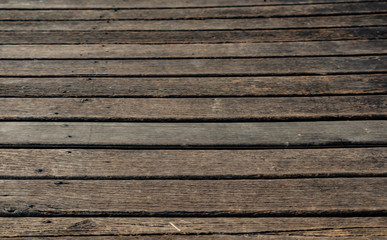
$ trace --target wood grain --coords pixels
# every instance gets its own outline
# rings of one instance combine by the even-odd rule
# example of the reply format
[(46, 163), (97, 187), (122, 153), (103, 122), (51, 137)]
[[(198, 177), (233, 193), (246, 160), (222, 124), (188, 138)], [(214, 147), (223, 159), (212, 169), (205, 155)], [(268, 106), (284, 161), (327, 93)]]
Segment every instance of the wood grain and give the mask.
[(162, 99), (146, 98), (71, 98), (0, 98), (0, 120), (106, 120), (135, 121), (158, 121), (162, 120), (185, 121), (195, 120), (218, 121), (247, 121), (302, 119), (321, 119), (346, 118), (351, 119), (368, 118), (387, 118), (387, 96), (352, 96), (318, 97), (244, 98), (167, 98)]
[(369, 145), (375, 145), (386, 144), (387, 134), (387, 121), (377, 120), (379, 121), (350, 121), (306, 122), (264, 122), (242, 123), (104, 123), (82, 122), (0, 122), (0, 144), (21, 146), (32, 145), (98, 145), (140, 147), (144, 146), (151, 147), (175, 147), (242, 146), (264, 147), (271, 146), (280, 147), (299, 146), (337, 145), (341, 146), (362, 144)]
[(0, 44), (10, 44), (14, 45), (19, 44), (95, 44), (138, 43), (147, 44), (204, 43), (231, 43), (262, 42), (305, 41), (338, 40), (355, 40), (378, 39), (383, 39), (387, 38), (387, 28), (383, 27), (360, 27), (356, 28), (332, 28), (310, 29), (258, 30), (208, 31), (80, 31), (38, 32), (24, 31), (26, 32), (2, 32), (0, 35)]
[[(111, 235), (105, 237), (117, 236), (113, 239), (164, 239), (170, 237), (167, 239), (224, 239), (220, 237), (227, 239), (275, 239), (273, 237), (289, 237), (289, 239), (293, 239), (297, 237), (305, 238), (318, 239), (334, 237), (347, 239), (351, 237), (355, 239), (359, 238), (368, 237), (376, 238), (386, 236), (386, 218), (382, 217), (370, 218), (268, 218), (116, 218), (57, 218), (0, 218), (0, 237), (16, 237), (19, 239), (29, 238), (35, 236), (42, 236), (42, 239), (49, 239), (51, 236), (59, 239), (89, 239), (90, 236), (96, 237), (100, 235)], [(145, 234), (169, 234), (166, 236), (147, 236)], [(201, 234), (201, 236), (183, 236), (188, 234)], [(250, 236), (237, 236), (243, 234), (250, 234)]]
[[(288, 0), (272, 0), (268, 1), (258, 0), (260, 1), (252, 0), (214, 0), (210, 2), (203, 0), (197, 0), (193, 1), (189, 0), (154, 0), (150, 1), (132, 0), (121, 1), (111, 0), (82, 0), (78, 1), (68, 0), (14, 0), (12, 1), (6, 1), (0, 2), (0, 8), (6, 9), (10, 8), (25, 9), (45, 9), (56, 8), (60, 9), (67, 8), (78, 8), (82, 9), (93, 8), (158, 8), (201, 7), (237, 6), (264, 5), (300, 4), (323, 3), (327, 3), (348, 2), (348, 0), (293, 0), (289, 2)], [(370, 2), (365, 0), (351, 0), (351, 2)]]
[(200, 8), (154, 9), (132, 9), (90, 10), (36, 10), (32, 12), (29, 10), (0, 10), (0, 20), (36, 20), (41, 21), (64, 20), (157, 20), (163, 20), (172, 19), (176, 20), (185, 19), (242, 18), (273, 17), (304, 16), (354, 14), (366, 14), (383, 13), (387, 12), (386, 4), (382, 2), (360, 2), (356, 3), (315, 4), (309, 5), (299, 5), (255, 6), (223, 7)]
[(0, 149), (0, 158), (3, 162), (0, 166), (0, 177), (25, 177), (46, 178), (50, 177), (63, 178), (147, 178), (153, 177), (164, 178), (215, 177), (223, 178), (244, 177), (271, 178), (328, 176), (353, 175), (378, 175), (387, 174), (387, 148), (355, 148), (351, 149), (340, 148), (336, 149), (309, 149), (245, 150), (142, 150), (82, 149)]
[(0, 215), (36, 214), (40, 215), (105, 214), (112, 216), (123, 214), (127, 216), (136, 215), (170, 214), (174, 212), (178, 214), (189, 214), (197, 212), (205, 215), (206, 212), (234, 214), (238, 213), (255, 214), (285, 213), (290, 214), (309, 214), (326, 212), (331, 213), (345, 213), (371, 211), (385, 211), (387, 202), (387, 178), (325, 178), (321, 179), (231, 180), (132, 180), (128, 181), (120, 180), (101, 180), (97, 181), (71, 180), (0, 180), (0, 185), (2, 204), (0, 210)]
[(142, 20), (110, 21), (18, 21), (0, 21), (0, 31), (89, 31), (93, 30), (98, 31), (168, 31), (195, 30), (231, 30), (252, 29), (256, 30), (265, 29), (305, 28), (348, 27), (381, 26), (385, 25), (387, 18), (385, 14), (375, 14), (377, 15), (330, 16), (326, 16), (302, 18), (278, 18), (234, 19), (217, 19), (195, 20), (180, 20), (176, 21), (166, 20), (144, 21)]
[(175, 44), (149, 45), (127, 44), (87, 45), (0, 45), (0, 57), (3, 59), (26, 59), (31, 58), (35, 59), (44, 58), (52, 58), (56, 59), (67, 58), (83, 59), (92, 58), (195, 58), (218, 57), (257, 57), (288, 56), (325, 56), (332, 55), (336, 56), (341, 55), (372, 54), (383, 54), (387, 53), (387, 40), (362, 40), (352, 41), (328, 41), (306, 42), (259, 43), (240, 43), (218, 44)]
[(158, 60), (77, 60), (77, 63), (72, 60), (25, 60), (21, 61), (11, 60), (4, 60), (0, 61), (0, 73), (4, 76), (90, 76), (96, 75), (101, 76), (181, 76), (201, 75), (203, 76), (214, 75), (272, 75), (313, 74), (354, 73), (361, 72), (365, 73), (374, 72), (383, 72), (387, 71), (387, 56), (363, 56), (361, 57), (333, 57), (277, 58), (236, 59), (188, 59), (172, 60), (168, 59)]
[(0, 78), (0, 97), (141, 97), (145, 96), (150, 97), (166, 97), (225, 96), (300, 96), (362, 94), (387, 94), (387, 86), (386, 75), (382, 74), (375, 74), (371, 75), (363, 74), (357, 74), (355, 75), (302, 76), (280, 76), (258, 77), (211, 77), (155, 78), (126, 78), (118, 77), (114, 78), (102, 77), (98, 78), (92, 77), (80, 78), (82, 77), (75, 77), (57, 78), (53, 77), (43, 78)]

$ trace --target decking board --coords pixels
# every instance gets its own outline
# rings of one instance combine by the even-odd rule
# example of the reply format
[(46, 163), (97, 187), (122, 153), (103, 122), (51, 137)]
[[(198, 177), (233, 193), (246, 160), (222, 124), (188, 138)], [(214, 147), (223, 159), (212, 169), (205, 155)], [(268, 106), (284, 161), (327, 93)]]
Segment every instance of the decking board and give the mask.
[[(161, 236), (146, 236), (152, 234), (169, 234), (168, 239), (172, 238), (174, 233), (177, 239), (262, 239), (274, 239), (279, 237), (287, 239), (299, 238), (321, 239), (331, 237), (342, 237), (346, 239), (353, 237), (370, 237), (381, 238), (386, 236), (386, 217), (368, 218), (115, 218), (40, 218), (0, 218), (0, 237), (16, 237), (20, 239), (28, 238), (37, 239), (33, 236), (45, 236), (40, 239), (50, 239), (50, 237), (57, 239), (93, 239), (99, 235), (110, 235), (103, 237), (118, 239), (165, 239)], [(196, 234), (201, 236), (183, 236), (189, 234)]]
[(0, 149), (0, 157), (2, 161), (0, 168), (0, 178), (33, 178), (98, 179), (133, 179), (140, 178), (145, 179), (150, 178), (199, 179), (274, 178), (324, 177), (343, 176), (371, 176), (375, 175), (382, 176), (387, 174), (387, 167), (385, 163), (387, 159), (387, 148), (383, 147), (376, 148), (361, 148), (313, 149), (286, 149), (264, 150), (127, 150), (101, 149)]
[(257, 6), (220, 7), (202, 8), (190, 8), (160, 9), (116, 9), (105, 10), (101, 9), (89, 10), (85, 9), (71, 10), (34, 10), (33, 15), (30, 10), (0, 10), (0, 20), (9, 20), (14, 21), (19, 20), (54, 21), (63, 20), (67, 21), (72, 20), (170, 20), (193, 19), (209, 19), (244, 18), (271, 17), (305, 16), (328, 15), (368, 14), (383, 13), (387, 12), (386, 4), (382, 2), (361, 2), (355, 3), (350, 3), (318, 4), (297, 5)]
[(265, 121), (274, 120), (278, 121), (307, 119), (311, 120), (332, 119), (362, 119), (381, 119), (387, 117), (387, 98), (384, 94), (374, 96), (345, 96), (311, 97), (239, 98), (166, 98), (162, 99), (148, 98), (0, 98), (0, 120), (42, 120), (81, 121), (90, 120), (104, 121), (108, 120), (125, 121), (216, 121)]
[(334, 178), (312, 179), (275, 179), (253, 180), (112, 180), (0, 180), (0, 188), (3, 200), (0, 215), (6, 216), (17, 215), (83, 215), (124, 216), (147, 215), (188, 215), (198, 213), (203, 215), (226, 214), (248, 214), (252, 215), (287, 214), (302, 214), (325, 213), (335, 214), (366, 212), (383, 212), (387, 203), (386, 178)]
[(349, 28), (292, 29), (276, 30), (245, 30), (193, 31), (62, 31), (36, 32), (32, 31), (14, 32), (2, 32), (0, 35), (0, 44), (9, 44), (13, 45), (24, 44), (123, 44), (133, 43), (146, 44), (168, 44), (215, 43), (277, 42), (314, 41), (351, 40), (386, 39), (387, 35), (386, 27), (351, 27)]
[(76, 45), (72, 46), (66, 45), (0, 45), (1, 59), (64, 59), (68, 58), (75, 59), (88, 59), (92, 58), (97, 59), (122, 58), (130, 59), (135, 58), (212, 58), (269, 57), (282, 57), (297, 56), (301, 57), (310, 56), (329, 56), (364, 55), (387, 54), (387, 40), (360, 40), (354, 41), (348, 40), (345, 41), (296, 42), (266, 43), (240, 43), (218, 44), (178, 44), (146, 45), (130, 44), (82, 45)]
[(344, 95), (387, 94), (386, 76), (382, 74), (350, 74), (346, 75), (302, 76), (231, 77), (159, 77), (155, 78), (137, 77), (60, 77), (30, 78), (26, 77), (6, 78), (0, 78), (0, 97), (121, 97), (226, 97), (235, 96), (240, 97), (287, 96), (291, 97), (298, 96)]
[(387, 121), (377, 120), (373, 121), (331, 121), (309, 122), (285, 122), (217, 123), (129, 123), (105, 122), (101, 123), (85, 122), (0, 122), (0, 145), (7, 146), (26, 146), (31, 145), (56, 146), (60, 145), (69, 146), (114, 146), (137, 147), (225, 147), (277, 147), (300, 146), (342, 146), (365, 145), (386, 145), (387, 133)]

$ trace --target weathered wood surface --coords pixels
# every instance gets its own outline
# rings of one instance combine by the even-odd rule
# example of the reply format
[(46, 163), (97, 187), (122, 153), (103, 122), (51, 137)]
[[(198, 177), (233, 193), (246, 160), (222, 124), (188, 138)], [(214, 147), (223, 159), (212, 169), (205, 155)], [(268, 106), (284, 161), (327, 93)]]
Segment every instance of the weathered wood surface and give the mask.
[(79, 31), (35, 32), (28, 31), (20, 32), (1, 32), (0, 37), (0, 44), (97, 44), (102, 44), (106, 43), (117, 44), (129, 43), (152, 44), (156, 44), (165, 43), (169, 44), (180, 43), (226, 43), (269, 42), (298, 41), (345, 40), (387, 39), (387, 27), (358, 27), (356, 28), (331, 28), (309, 29), (260, 30), (247, 30), (199, 31)]
[(66, 215), (80, 214), (85, 216), (91, 214), (123, 215), (127, 216), (132, 215), (176, 214), (189, 215), (196, 212), (203, 214), (288, 214), (339, 213), (383, 212), (387, 203), (387, 178), (323, 178), (319, 179), (276, 179), (254, 180), (128, 180), (88, 180), (0, 180), (0, 188), (2, 203), (0, 214), (5, 216), (30, 214), (45, 215), (53, 215), (57, 214)]
[[(376, 227), (376, 230), (372, 229), (362, 230), (351, 230), (347, 229), (341, 230), (336, 229), (331, 231), (327, 230), (317, 230), (312, 232), (310, 231), (306, 234), (281, 233), (282, 232), (271, 235), (270, 233), (268, 234), (219, 234), (197, 235), (175, 235), (171, 234), (159, 235), (147, 235), (115, 236), (95, 236), (89, 237), (85, 236), (55, 237), (20, 237), (17, 239), (28, 240), (89, 240), (93, 239), (100, 240), (113, 240), (111, 239), (120, 240), (167, 240), (175, 239), (188, 240), (211, 240), (215, 239), (224, 240), (244, 240), (248, 239), (271, 240), (280, 238), (284, 240), (311, 240), (309, 239), (328, 240), (334, 239), (343, 240), (361, 239), (380, 240), (385, 240), (385, 234), (380, 232)], [(4, 238), (8, 240), (10, 238)]]
[[(98, 8), (173, 8), (201, 7), (240, 6), (261, 6), (269, 5), (298, 4), (329, 3), (349, 2), (349, 0), (291, 0), (293, 1), (285, 0), (272, 0), (268, 1), (260, 0), (259, 1), (255, 0), (214, 0), (210, 2), (203, 0), (161, 0), (163, 1), (157, 0), (148, 1), (134, 0), (119, 1), (113, 0), (82, 0), (78, 1), (68, 0), (14, 0), (10, 1), (4, 1), (0, 2), (0, 8), (6, 9), (10, 9), (14, 8), (19, 9), (48, 9), (52, 8), (59, 9), (75, 8), (79, 9)], [(381, 0), (350, 0), (350, 2), (377, 2)]]
[(220, 19), (192, 20), (180, 20), (176, 21), (166, 20), (144, 21), (142, 20), (110, 21), (18, 21), (0, 21), (0, 31), (88, 31), (92, 30), (99, 31), (127, 31), (152, 31), (156, 30), (161, 31), (200, 30), (231, 30), (252, 29), (256, 30), (269, 29), (300, 28), (354, 27), (375, 26), (381, 26), (386, 25), (387, 15), (383, 14), (375, 14), (377, 15), (330, 16), (310, 17), (306, 18), (302, 17), (288, 18), (274, 18)]
[(153, 98), (48, 98), (0, 98), (0, 120), (115, 120), (136, 121), (189, 120), (236, 121), (247, 120), (251, 121), (264, 120), (317, 119), (347, 118), (351, 119), (366, 118), (387, 118), (387, 96), (345, 96), (311, 97), (239, 98), (165, 98), (161, 99)]
[(387, 81), (385, 74), (357, 74), (355, 75), (300, 76), (277, 76), (255, 77), (211, 77), (149, 78), (127, 78), (117, 77), (113, 78), (103, 77), (88, 77), (84, 78), (78, 77), (54, 78), (56, 77), (40, 78), (0, 78), (0, 96), (5, 97), (141, 97), (145, 96), (150, 97), (168, 97), (223, 96), (303, 96), (326, 95), (387, 94)]
[(337, 149), (288, 149), (266, 150), (123, 150), (99, 149), (0, 149), (0, 177), (4, 177), (67, 178), (159, 178), (239, 178), (243, 177), (268, 178), (332, 176), (346, 176), (387, 175), (387, 148), (339, 148)]
[(232, 59), (184, 59), (174, 60), (166, 59), (160, 60), (156, 59), (138, 60), (77, 60), (77, 63), (72, 60), (26, 60), (22, 61), (12, 60), (4, 60), (0, 61), (0, 75), (5, 76), (76, 76), (82, 75), (91, 76), (95, 75), (104, 76), (181, 76), (202, 75), (206, 76), (210, 75), (267, 75), (324, 74), (353, 73), (361, 72), (366, 73), (375, 73), (387, 71), (387, 56), (363, 56), (359, 57), (333, 57), (275, 58), (237, 59), (239, 60)]
[[(351, 237), (355, 238), (362, 237), (376, 239), (386, 237), (386, 217), (369, 218), (258, 218), (116, 218), (0, 218), (0, 237), (12, 237), (21, 239), (41, 236), (43, 240), (52, 237), (60, 239), (93, 239), (99, 235), (107, 235), (107, 240), (116, 235), (116, 239), (166, 239), (161, 236), (145, 236), (152, 234), (170, 234), (167, 239), (213, 239), (274, 239), (279, 237), (287, 239), (301, 238), (324, 239), (330, 237), (334, 237), (347, 239)], [(183, 236), (189, 234), (202, 234), (199, 236)]]
[(332, 121), (310, 122), (276, 122), (226, 123), (104, 123), (82, 122), (0, 122), (0, 145), (7, 145), (82, 145), (99, 145), (137, 147), (147, 146), (162, 147), (174, 146), (178, 147), (203, 146), (235, 146), (276, 147), (334, 145), (342, 146), (349, 145), (385, 145), (387, 137), (387, 121), (377, 120), (373, 121)]
[(129, 9), (91, 10), (84, 9), (80, 10), (34, 10), (33, 14), (28, 10), (0, 10), (0, 20), (34, 20), (41, 21), (64, 20), (157, 20), (177, 20), (186, 19), (243, 18), (274, 17), (305, 16), (328, 15), (368, 14), (383, 13), (387, 12), (387, 8), (384, 2), (361, 2), (357, 3), (345, 3), (323, 4), (292, 5), (262, 6), (217, 7), (203, 8), (147, 9)]
[(353, 41), (349, 40), (347, 41), (329, 41), (307, 42), (256, 43), (240, 43), (218, 44), (175, 44), (149, 45), (127, 44), (87, 45), (0, 45), (0, 59), (30, 59), (51, 58), (56, 59), (69, 58), (78, 59), (97, 58), (101, 59), (110, 58), (216, 58), (241, 57), (306, 56), (330, 56), (372, 54), (387, 54), (387, 40), (361, 40)]

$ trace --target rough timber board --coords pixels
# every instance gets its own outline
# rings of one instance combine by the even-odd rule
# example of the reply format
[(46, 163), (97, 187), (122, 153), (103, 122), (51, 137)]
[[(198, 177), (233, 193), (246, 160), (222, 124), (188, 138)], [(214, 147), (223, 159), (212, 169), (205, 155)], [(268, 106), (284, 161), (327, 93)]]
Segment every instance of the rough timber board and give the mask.
[(261, 120), (320, 119), (345, 118), (349, 119), (364, 118), (382, 118), (387, 117), (387, 96), (374, 96), (299, 97), (263, 98), (166, 98), (162, 99), (152, 98), (47, 98), (0, 98), (0, 120), (111, 120), (139, 121), (174, 120), (180, 121), (197, 120), (227, 121), (244, 120)]
[(102, 146), (151, 147), (222, 147), (226, 146), (241, 147), (245, 146), (262, 147), (315, 146), (328, 145), (341, 146), (364, 145), (385, 145), (387, 137), (387, 121), (377, 120), (373, 121), (331, 121), (309, 122), (263, 122), (241, 123), (126, 123), (60, 122), (0, 122), (0, 145), (7, 146), (47, 145)]
[(2, 162), (0, 166), (0, 177), (60, 178), (152, 178), (212, 178), (238, 178), (245, 177), (279, 178), (289, 177), (342, 176), (387, 175), (387, 148), (380, 147), (378, 148), (361, 148), (313, 149), (287, 149), (265, 150), (124, 150), (102, 149), (0, 149), (0, 158)]
[(104, 77), (100, 78), (90, 77), (75, 77), (57, 78), (53, 77), (43, 78), (0, 78), (0, 96), (5, 97), (98, 97), (140, 97), (144, 96), (151, 97), (172, 97), (221, 96), (293, 96), (298, 95), (302, 96), (325, 95), (336, 95), (377, 94), (387, 94), (387, 86), (386, 75), (382, 74), (357, 74), (355, 75), (304, 76), (230, 77), (208, 77), (204, 78), (198, 77), (168, 78), (124, 78), (120, 77), (112, 78)]
[(251, 215), (258, 214), (317, 214), (326, 213), (330, 214), (361, 213), (368, 212), (379, 213), (383, 212), (387, 203), (387, 178), (323, 178), (321, 179), (286, 179), (244, 180), (97, 180), (0, 180), (0, 185), (2, 204), (0, 215), (4, 216), (33, 214), (38, 215), (71, 215), (104, 214), (109, 216), (120, 215), (128, 216), (140, 215), (144, 216), (156, 214), (167, 215), (174, 214), (179, 215), (199, 213), (203, 215), (210, 214), (246, 214)]
[(64, 58), (82, 59), (95, 58), (185, 58), (248, 57), (299, 56), (329, 56), (367, 54), (380, 54), (387, 53), (387, 40), (360, 40), (354, 41), (348, 40), (346, 41), (327, 41), (305, 42), (258, 43), (240, 43), (218, 44), (170, 44), (154, 45), (122, 44), (90, 45), (0, 45), (1, 58), (6, 59), (26, 59), (30, 58), (34, 59), (47, 58), (59, 59)]
[(37, 20), (41, 21), (64, 20), (143, 20), (141, 19), (153, 20), (157, 19), (161, 20), (184, 19), (229, 18), (238, 18), (276, 17), (285, 17), (297, 15), (298, 16), (357, 14), (368, 14), (383, 13), (387, 12), (386, 4), (382, 2), (363, 2), (355, 3), (316, 4), (299, 5), (255, 6), (223, 7), (201, 8), (154, 9), (134, 9), (84, 10), (35, 10), (32, 15), (30, 10), (0, 10), (0, 20)]
[[(21, 240), (25, 238), (36, 240), (37, 238), (31, 236), (42, 236), (41, 240), (53, 237), (60, 239), (91, 239), (103, 235), (109, 239), (114, 236), (118, 239), (207, 239), (274, 239), (279, 237), (287, 239), (300, 239), (295, 237), (314, 239), (323, 239), (331, 237), (341, 237), (345, 239), (369, 237), (386, 237), (386, 218), (382, 217), (368, 218), (257, 218), (54, 218), (37, 218), (0, 218), (0, 237), (16, 237)], [(163, 236), (144, 236), (148, 234), (170, 234), (163, 238)], [(184, 234), (202, 234), (199, 236), (184, 236)], [(251, 234), (250, 237), (237, 235)], [(171, 234), (180, 234), (175, 236)], [(94, 237), (86, 237), (91, 235)]]

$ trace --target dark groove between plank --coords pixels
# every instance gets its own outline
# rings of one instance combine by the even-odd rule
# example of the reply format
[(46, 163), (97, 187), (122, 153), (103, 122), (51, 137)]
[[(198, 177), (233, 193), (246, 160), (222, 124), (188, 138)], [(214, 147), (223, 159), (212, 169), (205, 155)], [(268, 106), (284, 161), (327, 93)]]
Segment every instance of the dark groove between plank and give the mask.
[(325, 93), (319, 94), (290, 94), (286, 95), (282, 94), (274, 95), (257, 95), (259, 96), (248, 94), (250, 95), (199, 95), (201, 96), (193, 95), (175, 95), (161, 96), (139, 95), (109, 95), (111, 96), (94, 94), (92, 95), (77, 94), (71, 95), (64, 95), (58, 94), (54, 96), (49, 96), (31, 95), (27, 94), (23, 96), (17, 95), (1, 95), (5, 93), (0, 93), (0, 98), (48, 98), (46, 99), (55, 98), (69, 98), (74, 99), (81, 98), (79, 99), (86, 98), (108, 98), (106, 99), (113, 98), (161, 98), (166, 99), (171, 98), (169, 99), (180, 98), (265, 98), (269, 97), (273, 98), (290, 97), (317, 97), (340, 96), (379, 96), (387, 94), (387, 88), (385, 92), (371, 93), (359, 93), (353, 94), (355, 93), (341, 94), (323, 94)]
[(58, 213), (54, 213), (46, 212), (48, 213), (29, 212), (7, 213), (1, 213), (0, 217), (46, 217), (44, 218), (53, 217), (124, 217), (188, 217), (200, 217), (204, 218), (217, 217), (250, 218), (263, 217), (383, 217), (387, 216), (387, 210), (361, 210), (357, 211), (349, 210), (344, 210), (340, 211), (305, 211), (301, 212), (297, 211), (293, 211), (249, 212), (231, 212), (233, 211), (225, 212), (218, 211), (208, 212), (187, 212), (183, 211), (175, 212), (134, 212), (130, 213), (116, 212), (93, 212), (89, 211), (85, 212)]
[(142, 150), (146, 149), (157, 150), (189, 150), (193, 149), (198, 150), (219, 150), (228, 149), (235, 150), (233, 149), (243, 150), (286, 149), (315, 149), (338, 148), (350, 148), (381, 147), (387, 147), (387, 141), (370, 144), (358, 143), (358, 144), (342, 142), (341, 144), (334, 143), (330, 143), (319, 145), (291, 145), (287, 146), (267, 145), (250, 145), (246, 144), (240, 145), (205, 145), (207, 146), (199, 145), (151, 145), (153, 146), (147, 145), (95, 145), (87, 144), (83, 145), (77, 144), (1, 144), (0, 149), (65, 149), (69, 148), (80, 149), (103, 149)]
[[(300, 30), (331, 29), (336, 29), (359, 28), (382, 27), (386, 27), (387, 25), (380, 25), (371, 25), (363, 26), (359, 25), (347, 26), (318, 27), (299, 27), (277, 28), (241, 28), (219, 29), (203, 29), (181, 30), (93, 30), (93, 32), (101, 32), (99, 33), (108, 32), (198, 32), (213, 31), (217, 32), (234, 31), (255, 31), (260, 30), (258, 31), (275, 30)], [(22, 33), (26, 32), (37, 33), (51, 33), (72, 32), (72, 30), (34, 30), (30, 31), (22, 30), (1, 30), (0, 28), (0, 32), (9, 33)], [(91, 31), (87, 30), (75, 30), (78, 32), (82, 32), (87, 33)], [(379, 41), (382, 38), (378, 38)]]
[(342, 53), (344, 54), (320, 55), (298, 55), (292, 56), (294, 55), (288, 56), (238, 56), (216, 57), (146, 57), (124, 58), (118, 58), (112, 57), (102, 58), (104, 57), (98, 58), (81, 58), (83, 57), (77, 58), (0, 58), (0, 61), (5, 60), (9, 61), (42, 60), (62, 60), (66, 61), (69, 60), (73, 61), (80, 60), (172, 60), (195, 59), (259, 59), (274, 58), (272, 59), (279, 58), (294, 58), (317, 57), (345, 57), (349, 56), (353, 57), (370, 56), (386, 56), (387, 53), (373, 53), (369, 54), (365, 53), (361, 54)]
[(125, 8), (119, 7), (97, 8), (0, 8), (0, 10), (25, 10), (29, 11), (42, 10), (139, 10), (162, 9), (199, 9), (214, 8), (218, 8), (251, 7), (255, 7), (264, 6), (262, 7), (271, 6), (290, 6), (297, 5), (295, 6), (304, 5), (320, 5), (333, 4), (356, 3), (381, 2), (383, 2), (383, 0), (367, 0), (363, 1), (353, 1), (333, 2), (335, 1), (329, 2), (305, 3), (275, 4), (262, 4), (242, 5), (220, 6), (208, 6), (186, 7), (166, 7), (144, 8)]
[(382, 227), (334, 227), (336, 228), (330, 227), (323, 228), (304, 229), (288, 230), (276, 230), (268, 231), (246, 232), (219, 232), (197, 233), (152, 233), (130, 234), (85, 234), (79, 235), (69, 234), (57, 236), (40, 234), (38, 235), (22, 235), (15, 237), (3, 237), (7, 239), (24, 238), (32, 238), (36, 237), (41, 238), (50, 238), (52, 239), (56, 237), (77, 237), (75, 238), (84, 237), (123, 237), (136, 236), (140, 237), (153, 236), (161, 236), (159, 237), (168, 236), (215, 236), (219, 235), (236, 236), (244, 235), (253, 236), (259, 236), (266, 235), (271, 236), (271, 235), (275, 236), (276, 234), (283, 233), (311, 232), (318, 231), (343, 230), (366, 229), (385, 229)]
[(99, 22), (103, 22), (110, 21), (108, 22), (121, 21), (169, 21), (192, 20), (196, 20), (219, 19), (249, 19), (272, 18), (287, 18), (306, 17), (304, 18), (313, 17), (340, 16), (348, 16), (371, 15), (376, 15), (383, 14), (387, 13), (387, 10), (383, 10), (379, 12), (365, 13), (334, 13), (308, 14), (282, 15), (260, 16), (251, 16), (217, 17), (198, 17), (176, 18), (160, 18), (154, 19), (132, 18), (106, 18), (100, 19), (98, 18), (92, 19), (43, 19), (39, 20), (35, 19), (6, 19), (0, 20), (0, 22), (70, 22), (83, 21), (90, 22), (94, 21)]
[(141, 120), (135, 117), (131, 118), (120, 118), (112, 117), (108, 118), (98, 117), (90, 118), (92, 117), (5, 117), (0, 119), (0, 123), (3, 122), (48, 122), (46, 121), (55, 122), (131, 122), (135, 123), (150, 122), (156, 123), (157, 122), (171, 122), (194, 123), (218, 123), (241, 122), (297, 122), (320, 121), (333, 121), (366, 120), (387, 120), (387, 113), (382, 113), (366, 116), (353, 116), (349, 117), (345, 116), (329, 117), (306, 117), (302, 116), (298, 117), (263, 117), (227, 118), (195, 118), (179, 119), (178, 117), (174, 118), (141, 118)]
[[(368, 72), (342, 72), (320, 73), (306, 73), (302, 72), (298, 73), (290, 73), (282, 74), (274, 73), (252, 74), (192, 74), (170, 75), (144, 75), (146, 74), (138, 75), (122, 75), (100, 74), (85, 74), (63, 75), (44, 75), (45, 78), (57, 78), (80, 77), (119, 77), (124, 78), (122, 77), (128, 78), (133, 77), (131, 78), (145, 77), (150, 78), (155, 77), (153, 78), (168, 77), (177, 77), (175, 78), (182, 77), (259, 77), (272, 76), (270, 77), (277, 76), (319, 76), (338, 75), (342, 75), (373, 74), (386, 74), (387, 71), (382, 71), (375, 70)], [(40, 78), (44, 76), (28, 75), (17, 75), (19, 76), (11, 75), (0, 75), (1, 78)]]
[(385, 173), (340, 173), (298, 174), (284, 174), (278, 175), (274, 174), (254, 175), (220, 175), (198, 176), (191, 175), (171, 176), (104, 176), (83, 176), (65, 177), (45, 176), (23, 177), (0, 175), (0, 180), (92, 180), (149, 180), (208, 180), (243, 180), (266, 179), (299, 179), (314, 178), (318, 179), (323, 178), (374, 178), (387, 177), (387, 172)]

